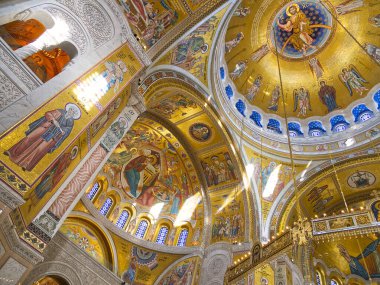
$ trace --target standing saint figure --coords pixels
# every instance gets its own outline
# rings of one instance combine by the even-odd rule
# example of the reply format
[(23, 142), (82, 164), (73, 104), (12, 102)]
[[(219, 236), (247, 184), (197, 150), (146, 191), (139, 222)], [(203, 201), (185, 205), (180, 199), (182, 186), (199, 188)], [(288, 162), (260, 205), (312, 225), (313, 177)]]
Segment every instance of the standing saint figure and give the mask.
[(380, 14), (378, 14), (374, 16), (369, 18), (369, 22), (374, 26), (378, 28), (380, 27)]
[(318, 59), (316, 58), (312, 58), (308, 60), (309, 64), (309, 65), (311, 69), (311, 70), (316, 77), (318, 79), (322, 77), (324, 72), (323, 68)]
[(360, 8), (364, 5), (364, 1), (362, 0), (348, 0), (341, 3), (335, 7), (336, 11), (338, 15), (343, 15), (354, 12), (360, 11), (359, 8)]
[(311, 111), (310, 98), (309, 91), (302, 87), (299, 90), (295, 89), (293, 93), (294, 101), (294, 110), (293, 112), (297, 111), (297, 109), (299, 109), (298, 116), (303, 116), (304, 118), (307, 114), (307, 110)]
[(70, 134), (74, 126), (74, 121), (79, 119), (81, 115), (79, 107), (72, 103), (67, 103), (65, 109), (58, 109), (46, 112), (44, 116), (29, 124), (29, 129), (25, 132), (26, 137), (11, 147), (9, 150), (5, 151), (5, 155), (8, 155), (11, 161), (19, 166), (24, 170), (31, 171), (47, 153), (52, 153), (59, 147)]
[(332, 86), (326, 85), (326, 83), (325, 81), (321, 81), (320, 84), (320, 89), (318, 94), (320, 99), (324, 105), (328, 108), (328, 112), (332, 112), (334, 110), (339, 108), (339, 107), (336, 102), (336, 91), (334, 87)]
[(366, 43), (364, 44), (364, 48), (368, 54), (369, 55), (378, 63), (380, 64), (380, 49), (379, 47), (372, 44)]
[(64, 176), (72, 160), (74, 160), (78, 153), (78, 147), (76, 146), (70, 151), (72, 152), (65, 153), (57, 159), (57, 160), (48, 170), (34, 190), (28, 194), (23, 198), (28, 201), (24, 204), (28, 207), (28, 212), (30, 212), (31, 208), (37, 204), (48, 192), (52, 191), (55, 187), (61, 180)]
[(241, 76), (246, 69), (247, 67), (248, 60), (243, 60), (245, 61), (240, 61), (236, 64), (235, 68), (230, 74), (231, 79), (234, 80), (235, 80)]
[(250, 100), (251, 104), (258, 93), (262, 84), (262, 79), (263, 79), (261, 75), (260, 75), (258, 76), (257, 76), (252, 85), (248, 90), (248, 92), (246, 96), (249, 102)]
[(352, 96), (354, 91), (358, 92), (361, 96), (364, 91), (368, 90), (367, 88), (363, 86), (363, 83), (367, 83), (367, 82), (359, 73), (352, 65), (348, 70), (348, 68), (344, 68), (343, 67), (342, 72), (339, 76), (340, 80), (343, 82), (349, 91), (350, 95)]
[(281, 96), (281, 92), (279, 84), (278, 86), (277, 84), (271, 94), (271, 99), (270, 106), (267, 108), (272, 111), (277, 112), (278, 108), (278, 106), (279, 100)]
[(311, 48), (316, 49), (312, 44), (315, 40), (310, 36), (313, 32), (310, 26), (310, 21), (304, 13), (300, 9), (299, 4), (292, 4), (287, 8), (286, 12), (289, 17), (286, 21), (286, 24), (281, 24), (279, 20), (277, 20), (277, 25), (278, 23), (279, 28), (287, 32), (293, 32), (289, 39), (289, 41), (293, 46), (296, 49), (300, 51), (305, 55), (308, 49)]
[(268, 44), (266, 44), (255, 50), (251, 56), (251, 60), (255, 62), (259, 62), (264, 56), (268, 54), (270, 50)]
[(225, 53), (228, 53), (239, 44), (242, 39), (244, 39), (244, 34), (241, 32), (239, 32), (234, 39), (231, 40), (225, 43)]

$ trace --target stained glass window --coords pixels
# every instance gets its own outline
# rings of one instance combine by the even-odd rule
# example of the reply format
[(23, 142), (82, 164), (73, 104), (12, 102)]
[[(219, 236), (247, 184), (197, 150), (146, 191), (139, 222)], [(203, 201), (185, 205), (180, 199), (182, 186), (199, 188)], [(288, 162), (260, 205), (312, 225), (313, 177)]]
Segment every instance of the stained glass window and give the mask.
[(338, 282), (336, 280), (332, 279), (330, 283), (332, 285), (338, 285)]
[(148, 222), (146, 220), (142, 220), (139, 224), (135, 234), (135, 236), (139, 238), (143, 238), (147, 230), (148, 226)]
[(106, 216), (110, 209), (113, 203), (113, 200), (111, 198), (107, 198), (100, 210), (100, 213), (105, 216)]
[(182, 229), (182, 231), (181, 231), (178, 239), (177, 246), (181, 246), (181, 247), (186, 245), (187, 237), (188, 237), (188, 233), (189, 233), (187, 229)]
[(164, 244), (169, 231), (168, 227), (164, 226), (160, 228), (156, 241), (156, 243), (160, 244)]
[(116, 223), (116, 226), (122, 229), (123, 229), (126, 224), (127, 221), (130, 215), (129, 211), (125, 210), (123, 210), (118, 219)]
[(322, 285), (321, 278), (321, 276), (319, 272), (316, 272), (316, 284), (318, 285)]
[(93, 200), (95, 196), (100, 188), (100, 184), (97, 182), (96, 182), (91, 189), (87, 195), (87, 197), (91, 200)]

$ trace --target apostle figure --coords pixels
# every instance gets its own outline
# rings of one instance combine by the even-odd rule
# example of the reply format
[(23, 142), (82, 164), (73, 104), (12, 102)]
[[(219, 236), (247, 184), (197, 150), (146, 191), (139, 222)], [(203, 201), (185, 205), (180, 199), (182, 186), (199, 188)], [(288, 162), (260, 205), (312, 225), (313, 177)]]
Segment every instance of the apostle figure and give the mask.
[(63, 71), (64, 68), (71, 60), (70, 56), (66, 52), (60, 48), (55, 48), (51, 50), (41, 50), (24, 59), (24, 61), (28, 66), (37, 76), (44, 83), (51, 79)]
[(365, 42), (364, 47), (365, 49), (368, 54), (369, 55), (378, 63), (380, 64), (380, 48), (372, 44), (366, 43)]
[(318, 94), (320, 99), (324, 105), (328, 108), (328, 112), (331, 112), (339, 107), (336, 102), (336, 91), (334, 87), (332, 86), (326, 85), (326, 82), (321, 80), (320, 85), (321, 86)]
[(24, 170), (31, 171), (47, 153), (52, 153), (59, 147), (70, 134), (74, 126), (74, 121), (79, 119), (81, 115), (79, 107), (71, 103), (67, 103), (65, 109), (58, 109), (46, 112), (44, 116), (33, 122), (29, 125), (29, 129), (25, 133), (27, 136), (17, 143), (4, 153), (9, 156), (10, 160), (19, 166)]
[(249, 89), (248, 92), (247, 97), (248, 101), (252, 103), (254, 99), (258, 93), (262, 84), (262, 79), (264, 78), (260, 75), (258, 76), (257, 76), (252, 85)]
[(25, 21), (20, 20), (16, 20), (0, 26), (0, 36), (14, 51), (29, 44), (37, 40), (46, 30), (45, 26), (42, 23), (35, 19), (30, 19)]
[(234, 80), (235, 80), (241, 76), (246, 69), (247, 67), (248, 60), (244, 60), (246, 61), (240, 61), (236, 64), (235, 68), (230, 74), (231, 79)]
[(271, 95), (271, 99), (270, 106), (267, 108), (272, 111), (277, 112), (278, 108), (279, 98), (280, 100), (281, 95), (280, 86), (278, 85), (277, 84), (275, 88), (272, 92)]
[(239, 32), (234, 39), (225, 43), (225, 53), (228, 53), (239, 44), (242, 39), (244, 39), (244, 34), (241, 32)]
[(374, 26), (378, 28), (380, 27), (380, 14), (378, 14), (374, 16), (370, 18), (369, 17), (369, 22)]
[(322, 77), (324, 72), (324, 71), (318, 59), (316, 58), (313, 58), (309, 59), (309, 65), (311, 69), (311, 70), (316, 77), (318, 79)]
[(258, 49), (254, 51), (254, 52), (251, 56), (251, 60), (255, 62), (259, 62), (267, 53), (268, 55), (269, 50), (269, 46), (266, 44), (265, 44)]
[(279, 20), (277, 22), (278, 27), (283, 30), (287, 32), (292, 32), (291, 36), (289, 37), (289, 41), (293, 46), (296, 49), (306, 54), (306, 51), (310, 48), (316, 48), (311, 44), (315, 41), (311, 36), (313, 32), (310, 26), (310, 21), (304, 13), (300, 9), (299, 4), (294, 3), (287, 8), (286, 12), (289, 17), (286, 21), (286, 24), (281, 24)]
[(364, 5), (364, 1), (362, 0), (347, 0), (336, 6), (335, 8), (338, 15), (343, 15), (354, 12), (359, 11), (358, 7), (359, 8), (362, 7)]

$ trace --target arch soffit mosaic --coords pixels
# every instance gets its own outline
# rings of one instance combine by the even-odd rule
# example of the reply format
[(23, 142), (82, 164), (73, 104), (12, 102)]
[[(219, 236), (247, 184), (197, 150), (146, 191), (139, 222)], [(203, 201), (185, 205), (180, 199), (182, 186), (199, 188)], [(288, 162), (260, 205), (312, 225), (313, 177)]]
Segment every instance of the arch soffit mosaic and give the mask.
[[(186, 71), (172, 70), (168, 69), (160, 70), (158, 66), (147, 74), (138, 89), (141, 96), (143, 96), (148, 110), (158, 116), (164, 121), (184, 134), (183, 135), (190, 148), (196, 148), (198, 153), (206, 152), (210, 149), (214, 148), (214, 144), (209, 144), (203, 149), (201, 144), (189, 136), (181, 127), (181, 125), (191, 125), (190, 121), (194, 121), (198, 118), (206, 119), (212, 125), (214, 130), (221, 133), (220, 139), (223, 142), (216, 145), (225, 145), (233, 156), (234, 163), (238, 165), (240, 173), (239, 180), (242, 184), (242, 175), (246, 176), (242, 161), (236, 161), (235, 153), (238, 148), (232, 139), (228, 129), (217, 112), (213, 100), (205, 89), (187, 76)], [(165, 117), (161, 112), (155, 112), (153, 104), (165, 99), (166, 96), (171, 97), (176, 96), (176, 94), (183, 94), (195, 102), (198, 106), (197, 111), (181, 121), (177, 117), (171, 118)], [(258, 207), (245, 207), (250, 210), (244, 214), (250, 218), (253, 223), (253, 218)], [(245, 205), (253, 204), (251, 195), (247, 195), (249, 201), (244, 200)], [(247, 218), (246, 228), (250, 227)], [(217, 188), (211, 192), (218, 191)]]

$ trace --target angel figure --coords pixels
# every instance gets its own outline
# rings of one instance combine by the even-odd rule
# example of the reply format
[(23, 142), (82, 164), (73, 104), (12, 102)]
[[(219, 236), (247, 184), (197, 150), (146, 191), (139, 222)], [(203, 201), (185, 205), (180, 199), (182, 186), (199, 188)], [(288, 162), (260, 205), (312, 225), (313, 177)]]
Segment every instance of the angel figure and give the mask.
[(271, 94), (271, 99), (270, 106), (267, 108), (272, 111), (277, 112), (278, 108), (279, 100), (281, 96), (280, 86), (278, 85), (277, 84)]
[(339, 75), (340, 80), (343, 82), (349, 91), (350, 95), (352, 96), (354, 91), (358, 92), (361, 96), (363, 92), (364, 91), (368, 90), (367, 88), (363, 86), (363, 83), (367, 83), (367, 82), (359, 73), (352, 64), (349, 68), (343, 68), (341, 73)]
[(336, 11), (338, 15), (344, 15), (350, 13), (360, 11), (357, 9), (363, 7), (364, 3), (363, 2), (365, 1), (361, 0), (348, 0), (341, 3), (335, 7)]
[(254, 52), (251, 56), (251, 60), (255, 62), (259, 62), (267, 53), (268, 55), (269, 50), (269, 46), (266, 44), (265, 44), (255, 51)]
[(262, 79), (263, 79), (261, 75), (259, 75), (254, 81), (252, 85), (248, 90), (248, 92), (246, 96), (248, 100), (248, 101), (253, 102), (253, 101), (255, 97), (258, 93), (262, 84)]
[(240, 61), (236, 64), (235, 68), (230, 74), (231, 79), (234, 80), (235, 80), (240, 77), (245, 70), (246, 70), (247, 66), (248, 60), (243, 60), (245, 61)]
[(318, 79), (322, 77), (324, 72), (323, 68), (320, 63), (318, 59), (316, 58), (312, 58), (308, 60), (311, 70), (316, 77)]
[(302, 87), (298, 90), (299, 89), (295, 89), (293, 93), (294, 101), (294, 110), (293, 112), (297, 111), (297, 109), (299, 109), (298, 116), (303, 116), (304, 118), (307, 114), (307, 110), (312, 111), (310, 103), (310, 98), (309, 91)]
[(242, 39), (244, 39), (244, 34), (241, 32), (239, 32), (234, 39), (231, 40), (226, 42), (225, 45), (225, 53), (228, 53), (239, 44)]
[(372, 44), (366, 43), (364, 44), (364, 48), (369, 55), (378, 63), (380, 64), (380, 48)]

